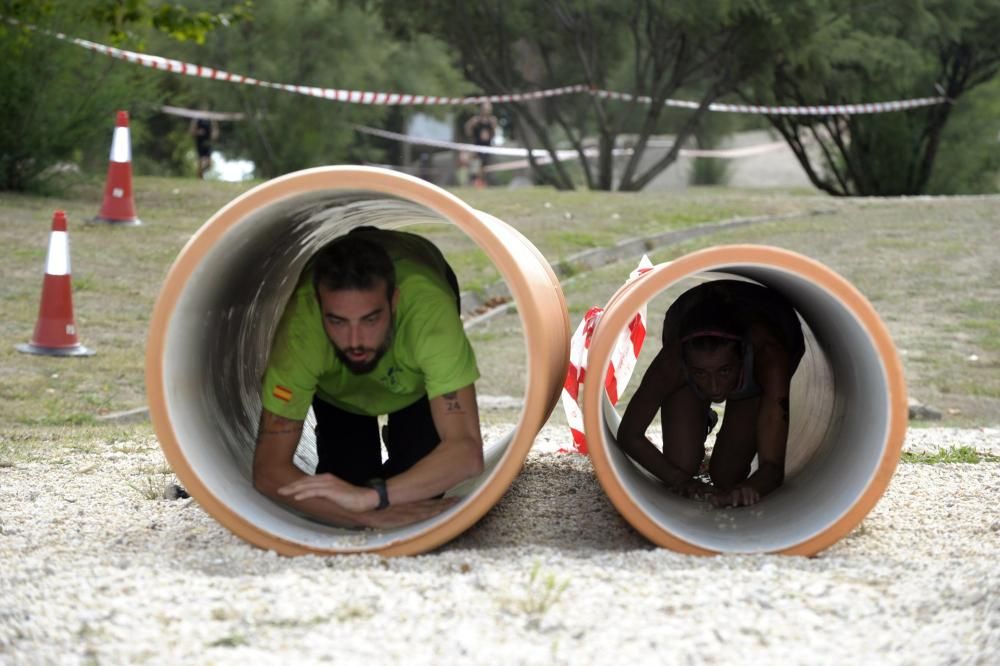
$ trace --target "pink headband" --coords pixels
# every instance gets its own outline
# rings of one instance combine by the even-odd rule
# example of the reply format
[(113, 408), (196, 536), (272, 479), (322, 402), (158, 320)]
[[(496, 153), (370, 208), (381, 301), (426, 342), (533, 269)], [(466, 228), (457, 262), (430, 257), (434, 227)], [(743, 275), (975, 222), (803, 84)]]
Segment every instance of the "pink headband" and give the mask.
[(743, 342), (743, 337), (734, 334), (714, 329), (706, 329), (697, 331), (686, 336), (681, 339), (681, 343), (687, 342), (695, 338), (704, 337), (714, 337)]

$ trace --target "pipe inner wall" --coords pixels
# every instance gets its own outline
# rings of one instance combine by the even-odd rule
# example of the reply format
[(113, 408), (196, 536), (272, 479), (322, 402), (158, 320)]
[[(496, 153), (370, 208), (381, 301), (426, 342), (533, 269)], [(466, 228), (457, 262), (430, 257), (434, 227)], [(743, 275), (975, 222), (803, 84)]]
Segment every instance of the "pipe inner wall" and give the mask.
[[(151, 320), (146, 363), (147, 387), (152, 421), (164, 453), (183, 484), (211, 515), (251, 543), (286, 554), (360, 552), (408, 554), (430, 550), (465, 530), (497, 502), (519, 470), (535, 436), (554, 407), (565, 375), (568, 356), (569, 324), (565, 302), (554, 273), (539, 252), (515, 230), (498, 219), (475, 210), (447, 192), (421, 180), (386, 170), (361, 167), (324, 167), (290, 174), (256, 187), (227, 205), (203, 225), (179, 254), (164, 283)], [(323, 525), (271, 501), (253, 488), (250, 476), (260, 410), (260, 382), (280, 316), (306, 262), (322, 245), (360, 225), (396, 229), (419, 223), (455, 224), (485, 253), (501, 273), (517, 305), (525, 338), (526, 372), (523, 410), (515, 428), (497, 441), (486, 442), (484, 473), (448, 492), (464, 499), (441, 515), (418, 524), (391, 530), (342, 529)], [(310, 414), (296, 456), (296, 465), (311, 474), (315, 465), (315, 446)]]
[(693, 279), (748, 279), (782, 293), (798, 312), (806, 340), (806, 351), (791, 384), (789, 440), (784, 485), (752, 507), (719, 509), (669, 493), (661, 482), (642, 470), (618, 448), (615, 438), (620, 416), (606, 399), (599, 383), (585, 386), (583, 403), (586, 431), (597, 476), (613, 502), (626, 519), (655, 543), (683, 552), (703, 554), (773, 552), (812, 555), (836, 541), (856, 526), (883, 494), (899, 458), (906, 427), (907, 411), (902, 368), (886, 328), (866, 299), (844, 279), (818, 262), (788, 251), (759, 246), (723, 246), (697, 252), (656, 268), (614, 294), (595, 332), (588, 361), (594, 367), (605, 367), (614, 338), (627, 324), (630, 314), (667, 288)]

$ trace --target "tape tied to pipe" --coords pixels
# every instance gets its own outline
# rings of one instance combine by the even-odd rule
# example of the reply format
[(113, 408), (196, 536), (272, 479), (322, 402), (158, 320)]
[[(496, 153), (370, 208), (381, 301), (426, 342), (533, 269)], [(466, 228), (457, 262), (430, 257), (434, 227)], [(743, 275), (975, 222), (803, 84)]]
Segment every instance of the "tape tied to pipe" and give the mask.
[[(584, 431), (583, 418), (579, 403), (579, 396), (586, 377), (588, 352), (593, 335), (603, 313), (603, 308), (595, 306), (588, 310), (571, 338), (569, 364), (566, 378), (561, 394), (561, 398), (573, 440), (573, 449), (560, 448), (560, 453), (571, 453), (588, 454), (588, 447)], [(644, 304), (631, 319), (628, 327), (619, 334), (605, 373), (604, 384), (607, 397), (612, 405), (616, 405), (631, 378), (646, 335), (646, 305)], [(629, 284), (653, 268), (651, 261), (644, 254), (636, 269), (631, 272), (625, 284)]]

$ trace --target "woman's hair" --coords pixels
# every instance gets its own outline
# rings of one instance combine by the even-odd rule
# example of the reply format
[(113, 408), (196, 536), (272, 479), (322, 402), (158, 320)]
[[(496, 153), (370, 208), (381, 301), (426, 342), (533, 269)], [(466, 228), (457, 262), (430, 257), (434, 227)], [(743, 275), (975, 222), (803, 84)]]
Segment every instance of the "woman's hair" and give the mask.
[[(368, 290), (374, 288), (381, 280), (385, 284), (387, 297), (391, 299), (395, 286), (395, 270), (390, 257), (384, 248), (367, 235), (356, 235), (352, 232), (331, 242), (319, 250), (314, 259), (313, 280), (315, 288), (322, 286), (330, 291), (347, 289)], [(366, 232), (375, 229), (365, 228)]]
[(708, 352), (714, 351), (728, 345), (734, 346), (737, 355), (743, 357), (744, 328), (734, 312), (735, 308), (731, 299), (709, 297), (691, 308), (683, 317), (678, 332), (682, 354), (685, 362), (690, 351)]

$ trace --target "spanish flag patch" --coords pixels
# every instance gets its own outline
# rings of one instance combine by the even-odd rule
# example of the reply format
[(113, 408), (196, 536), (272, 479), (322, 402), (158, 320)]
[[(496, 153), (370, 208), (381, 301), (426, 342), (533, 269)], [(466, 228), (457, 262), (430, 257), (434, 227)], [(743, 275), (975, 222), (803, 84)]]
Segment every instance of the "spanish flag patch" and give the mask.
[(289, 402), (293, 396), (293, 392), (289, 389), (280, 385), (276, 385), (273, 391), (272, 395), (276, 398), (285, 402)]

